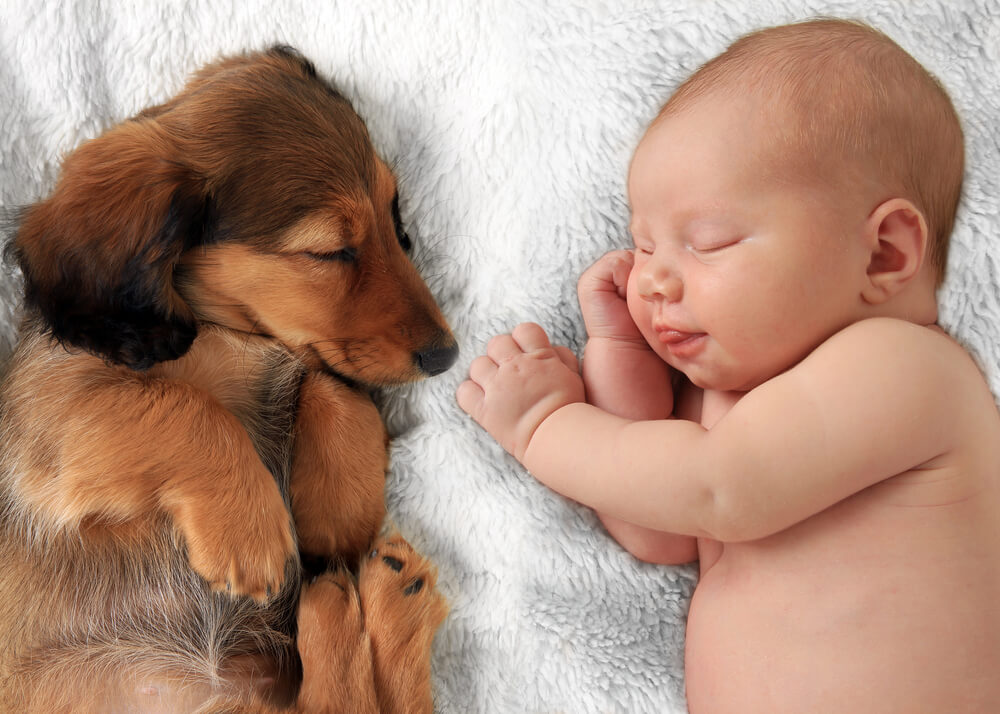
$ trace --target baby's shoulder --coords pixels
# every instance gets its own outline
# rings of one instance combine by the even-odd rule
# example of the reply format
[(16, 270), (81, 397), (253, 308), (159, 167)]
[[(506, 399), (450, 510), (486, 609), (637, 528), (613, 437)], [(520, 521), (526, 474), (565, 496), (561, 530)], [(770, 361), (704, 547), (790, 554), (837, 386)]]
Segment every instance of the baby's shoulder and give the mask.
[(984, 410), (996, 414), (996, 404), (983, 373), (965, 348), (936, 325), (926, 326), (894, 318), (871, 318), (849, 325), (823, 343), (808, 359), (823, 363), (831, 370), (850, 369), (886, 374), (891, 372), (895, 378), (891, 382), (898, 388), (901, 384), (914, 393), (922, 393), (944, 412), (978, 412), (981, 416)]
[(972, 370), (978, 372), (978, 368), (966, 350), (937, 325), (926, 326), (900, 319), (879, 317), (862, 320), (845, 327), (820, 346), (816, 351), (839, 356), (848, 353), (861, 360), (874, 360), (899, 364), (911, 363), (917, 368), (955, 370)]
[(792, 382), (799, 390), (850, 420), (900, 429), (910, 437), (893, 437), (908, 449), (931, 448), (967, 463), (989, 464), (991, 473), (1000, 462), (1000, 417), (994, 397), (979, 367), (964, 348), (940, 329), (891, 318), (871, 318), (852, 324), (832, 336), (797, 366)]

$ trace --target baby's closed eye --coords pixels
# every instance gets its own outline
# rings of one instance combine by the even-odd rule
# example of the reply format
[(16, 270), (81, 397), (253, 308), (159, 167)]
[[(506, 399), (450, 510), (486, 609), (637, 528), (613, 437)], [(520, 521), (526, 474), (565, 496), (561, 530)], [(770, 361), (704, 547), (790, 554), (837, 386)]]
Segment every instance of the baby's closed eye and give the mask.
[(703, 254), (721, 251), (739, 244), (744, 240), (744, 236), (729, 234), (708, 234), (696, 236), (689, 240), (688, 245), (689, 249), (697, 253)]

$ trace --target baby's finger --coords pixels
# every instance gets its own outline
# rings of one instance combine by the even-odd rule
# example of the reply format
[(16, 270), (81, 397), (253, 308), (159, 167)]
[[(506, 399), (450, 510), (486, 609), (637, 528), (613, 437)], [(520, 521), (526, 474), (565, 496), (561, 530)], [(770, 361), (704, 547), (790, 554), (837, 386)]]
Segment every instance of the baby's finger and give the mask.
[(634, 255), (628, 251), (621, 251), (619, 256), (617, 256), (612, 269), (612, 280), (620, 297), (625, 298), (628, 281), (629, 276), (634, 265)]
[(556, 354), (565, 365), (575, 372), (579, 373), (579, 363), (575, 354), (567, 347), (560, 345), (554, 347)]
[(487, 346), (487, 353), (488, 357), (498, 364), (506, 360), (514, 357), (522, 353), (522, 350), (510, 334), (502, 334), (494, 337), (490, 340)]
[(512, 338), (523, 351), (527, 352), (551, 347), (550, 342), (544, 330), (538, 325), (534, 323), (521, 323), (515, 327), (512, 333)]
[(472, 380), (466, 380), (460, 384), (456, 392), (456, 399), (459, 406), (463, 411), (475, 418), (479, 412), (485, 396), (483, 389)]
[(578, 284), (578, 291), (587, 292), (608, 290), (617, 284), (616, 278), (620, 276), (622, 267), (627, 271), (631, 270), (633, 262), (633, 256), (631, 252), (626, 250), (614, 250), (605, 254), (581, 274)]
[(473, 360), (469, 368), (469, 378), (478, 385), (485, 386), (493, 377), (496, 373), (497, 369), (497, 365), (489, 356), (480, 356)]

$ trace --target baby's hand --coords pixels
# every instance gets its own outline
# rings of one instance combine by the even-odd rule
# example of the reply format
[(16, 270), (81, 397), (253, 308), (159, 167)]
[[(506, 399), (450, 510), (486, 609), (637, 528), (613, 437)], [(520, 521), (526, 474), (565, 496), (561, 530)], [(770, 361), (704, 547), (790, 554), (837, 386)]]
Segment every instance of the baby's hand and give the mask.
[(616, 250), (605, 254), (583, 273), (578, 281), (578, 298), (589, 338), (606, 338), (618, 341), (645, 343), (628, 310), (626, 296), (628, 278), (634, 264), (634, 255), (630, 250)]
[(578, 282), (578, 296), (588, 335), (584, 353), (583, 374), (589, 403), (611, 413), (632, 419), (659, 419), (668, 417), (674, 408), (671, 369), (646, 341), (629, 312), (627, 301), (627, 282), (634, 265), (634, 252), (618, 249), (605, 254), (583, 273)]
[(576, 357), (565, 347), (553, 347), (541, 327), (532, 323), (524, 323), (517, 326), (510, 335), (499, 335), (489, 342), (486, 355), (478, 357), (471, 363), (469, 378), (458, 387), (457, 396), (459, 406), (470, 415), (510, 453), (521, 461), (535, 431), (542, 421), (562, 406), (585, 400), (583, 381), (579, 374)]

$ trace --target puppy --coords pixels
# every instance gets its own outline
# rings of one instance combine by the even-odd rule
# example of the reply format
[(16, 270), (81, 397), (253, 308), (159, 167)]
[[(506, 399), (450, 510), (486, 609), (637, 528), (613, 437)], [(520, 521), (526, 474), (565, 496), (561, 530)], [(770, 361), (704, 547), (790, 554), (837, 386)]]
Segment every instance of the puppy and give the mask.
[[(401, 226), (394, 176), (372, 148), (365, 126), (344, 97), (317, 75), (313, 65), (287, 47), (219, 61), (196, 74), (177, 97), (113, 128), (68, 156), (52, 196), (26, 210), (7, 251), (24, 273), (25, 310), (19, 343), (7, 366), (0, 397), (0, 712), (178, 711), (431, 712), (429, 647), (446, 610), (429, 565), (398, 537), (375, 541), (384, 520), (385, 430), (366, 389), (414, 381), (446, 370), (457, 358), (457, 346), (438, 307), (408, 257), (411, 241)], [(343, 568), (304, 578), (301, 562), (361, 564), (357, 580)]]

